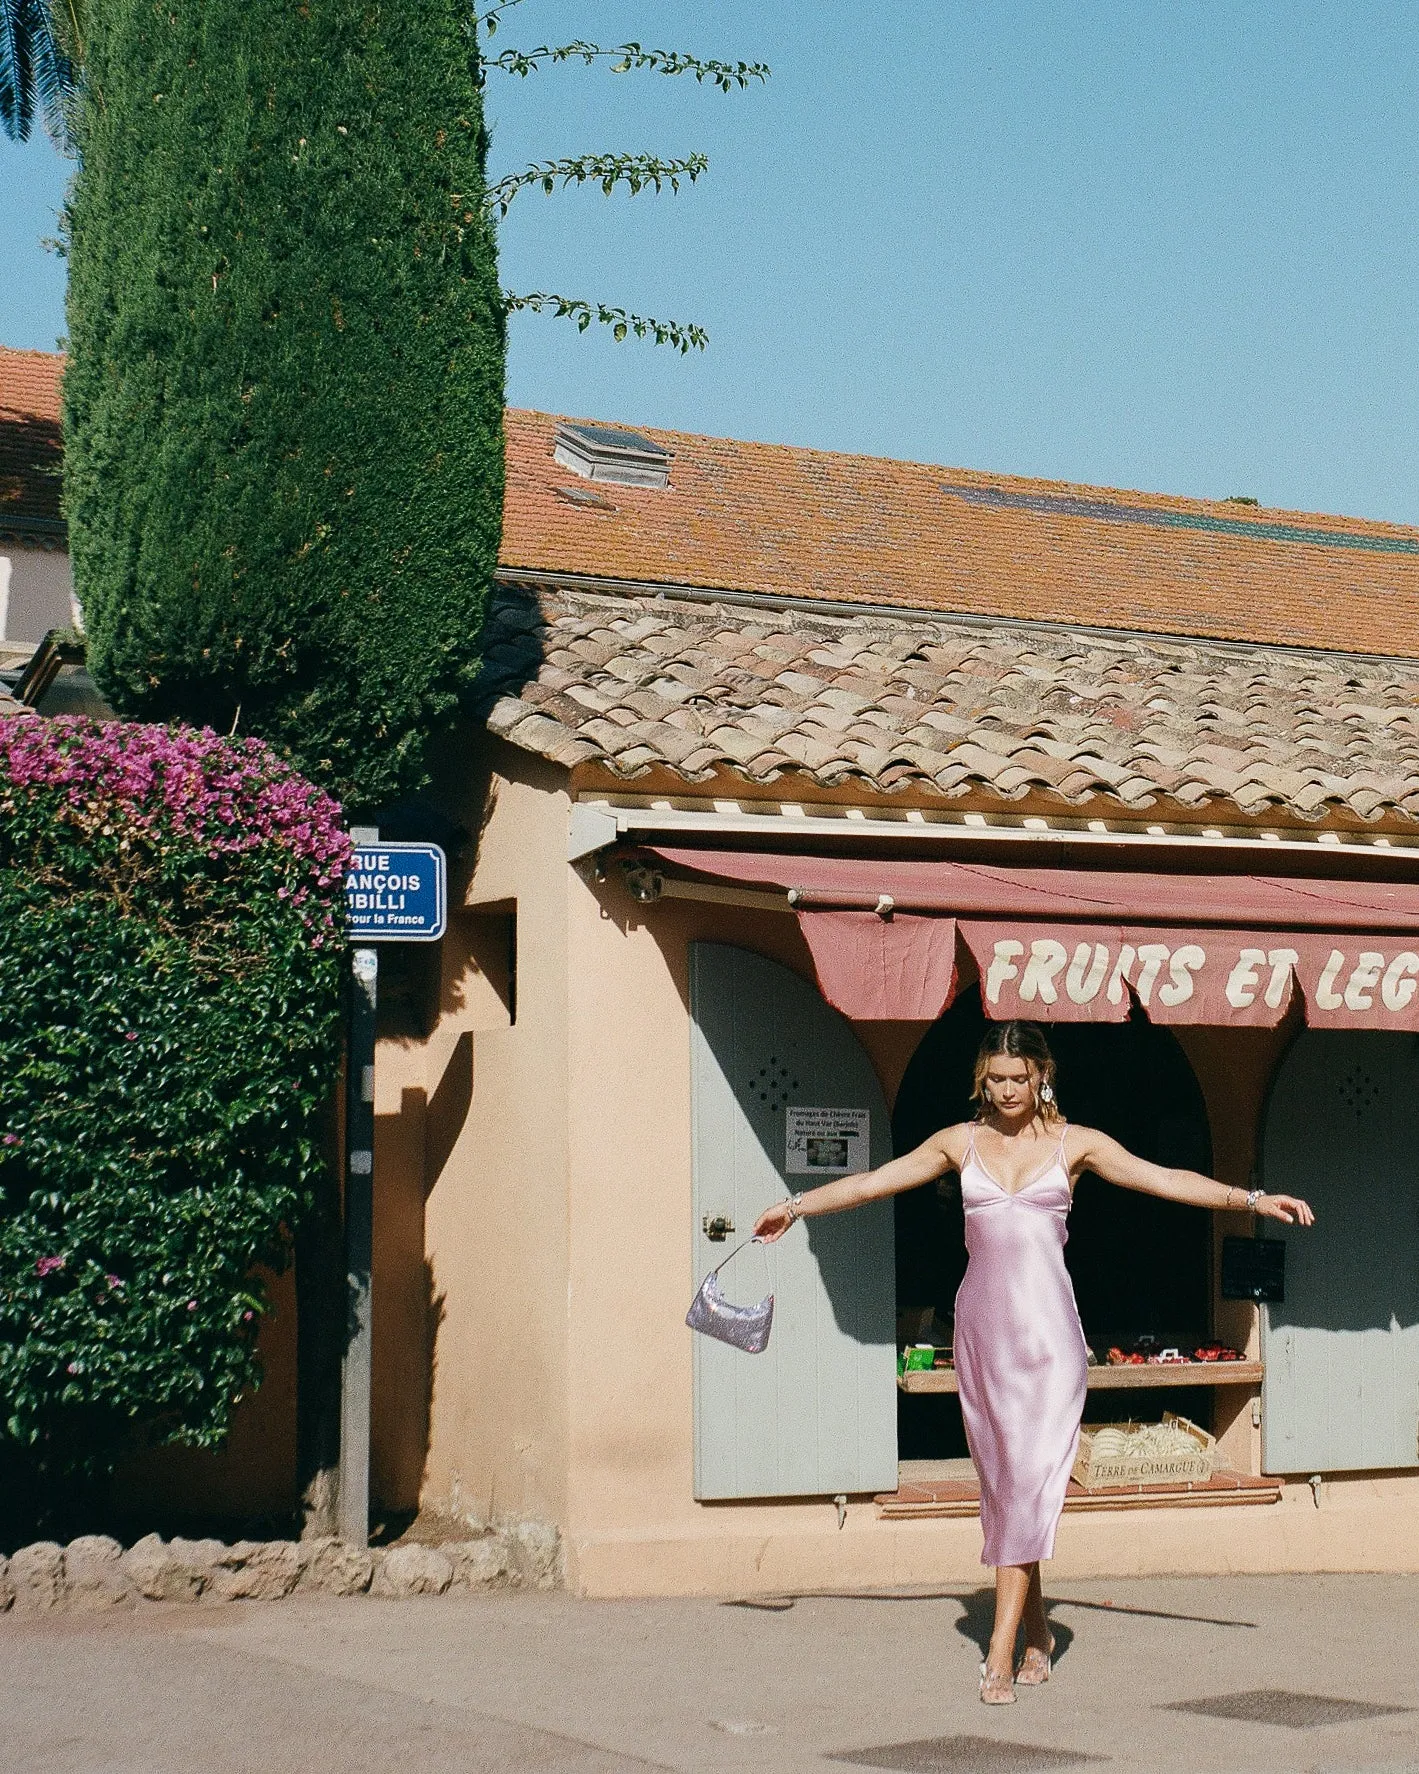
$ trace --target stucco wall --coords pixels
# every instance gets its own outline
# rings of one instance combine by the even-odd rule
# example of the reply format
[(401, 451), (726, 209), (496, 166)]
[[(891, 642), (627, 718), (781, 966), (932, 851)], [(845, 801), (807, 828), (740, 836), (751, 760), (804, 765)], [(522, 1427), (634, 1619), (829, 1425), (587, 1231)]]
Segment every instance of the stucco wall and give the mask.
[[(868, 1498), (851, 1502), (844, 1530), (827, 1500), (698, 1504), (692, 1497), (691, 1355), (682, 1318), (695, 1278), (691, 1271), (687, 944), (698, 939), (741, 943), (812, 978), (808, 956), (791, 917), (674, 899), (640, 908), (614, 877), (598, 884), (585, 869), (570, 872), (568, 934), (570, 1065), (569, 1474), (566, 1518), (569, 1582), (583, 1593), (758, 1593), (850, 1583), (965, 1581), (979, 1574), (979, 1527), (974, 1521), (883, 1522)], [(1061, 1531), (1056, 1573), (1369, 1568), (1419, 1570), (1419, 1478), (1387, 1475), (1328, 1480), (1318, 1506), (1308, 1487), (1289, 1485), (1280, 1505), (1069, 1516)], [(1245, 1185), (1250, 1177), (1256, 1129), (1270, 1079), (1290, 1032), (1183, 1030), (1179, 1033), (1207, 1100), (1219, 1176)], [(1248, 1390), (1218, 1397), (1224, 1458), (1244, 1470), (1259, 1470), (1259, 1443)], [(859, 1025), (890, 1103), (923, 1027)], [(1216, 1301), (1216, 1330), (1255, 1349), (1254, 1309)], [(1217, 1216), (1216, 1239), (1247, 1226), (1242, 1216)]]
[[(426, 1237), (436, 1328), (423, 1499), (485, 1519), (565, 1520), (567, 1472), (568, 1024), (566, 831), (568, 808), (564, 776), (511, 749), (494, 748), (504, 774), (471, 778), (460, 817), (479, 837), (446, 948), (441, 1012), (424, 1054), (423, 1090), (434, 1112), (426, 1142)], [(516, 908), (516, 1020), (511, 1025), (480, 944)], [(396, 1105), (382, 1078), (377, 1109), (382, 1130)]]

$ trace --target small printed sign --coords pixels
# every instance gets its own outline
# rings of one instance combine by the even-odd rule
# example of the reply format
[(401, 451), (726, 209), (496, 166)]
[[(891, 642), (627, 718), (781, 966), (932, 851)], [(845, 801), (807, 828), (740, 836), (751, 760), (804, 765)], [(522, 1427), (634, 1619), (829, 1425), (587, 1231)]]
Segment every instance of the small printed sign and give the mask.
[(788, 1106), (787, 1111), (786, 1156), (785, 1169), (787, 1174), (827, 1176), (850, 1174), (870, 1169), (870, 1110), (859, 1109), (802, 1107)]
[(442, 849), (430, 843), (390, 842), (357, 849), (352, 856), (345, 885), (349, 939), (356, 944), (376, 942), (433, 942), (443, 937), (446, 927), (446, 861)]

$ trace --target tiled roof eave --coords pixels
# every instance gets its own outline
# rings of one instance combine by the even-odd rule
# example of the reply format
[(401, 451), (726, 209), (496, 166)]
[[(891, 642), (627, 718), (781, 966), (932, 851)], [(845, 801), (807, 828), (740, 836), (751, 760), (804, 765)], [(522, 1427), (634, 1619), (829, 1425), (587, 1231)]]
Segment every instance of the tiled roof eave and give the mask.
[(1127, 633), (1121, 635), (895, 611), (865, 616), (781, 604), (688, 597), (668, 586), (651, 595), (560, 587), (506, 578), (487, 620), (481, 706), (492, 732), (569, 770), (596, 771), (628, 792), (751, 794), (786, 801), (809, 797), (1014, 814), (1263, 828), (1408, 833), (1419, 824), (1419, 663)]
[(7, 516), (0, 516), (0, 542), (7, 542), (48, 552), (66, 552), (68, 545), (67, 525), (64, 520)]
[[(1419, 800), (1412, 814), (1395, 808), (1368, 820), (1332, 807), (1312, 817), (1282, 805), (1251, 815), (1217, 797), (1201, 805), (1157, 795), (1143, 810), (1104, 792), (1073, 800), (1042, 789), (1011, 798), (962, 783), (949, 793), (929, 784), (879, 790), (861, 777), (828, 785), (801, 768), (780, 768), (770, 780), (755, 780), (729, 764), (692, 778), (665, 764), (622, 774), (595, 756), (571, 766), (568, 785), (573, 795), (633, 795), (712, 804), (732, 801), (745, 807), (814, 806), (892, 815), (897, 830), (901, 813), (975, 815), (1012, 825), (1039, 819), (1063, 834), (1091, 820), (1122, 830), (1156, 830), (1162, 834), (1185, 836), (1219, 831), (1230, 837), (1253, 837), (1260, 845), (1272, 834), (1297, 836), (1311, 842), (1322, 833), (1366, 838), (1392, 837), (1410, 844), (1419, 839)], [(844, 826), (845, 831), (865, 829), (856, 823)]]
[(747, 608), (847, 625), (878, 619), (888, 623), (919, 622), (976, 629), (985, 623), (998, 628), (1051, 636), (1115, 642), (1175, 643), (1184, 648), (1198, 643), (1243, 654), (1283, 653), (1296, 659), (1349, 660), (1364, 664), (1400, 661), (1413, 666), (1416, 657), (1408, 652), (1391, 653), (1323, 648), (1277, 640), (1264, 642), (1174, 627), (1117, 628), (1069, 621), (994, 614), (986, 611), (946, 610), (927, 604), (857, 602), (840, 596), (823, 600), (791, 590), (777, 591), (689, 582), (621, 579), (503, 563), (495, 574), (498, 585), (615, 598), (646, 598)]

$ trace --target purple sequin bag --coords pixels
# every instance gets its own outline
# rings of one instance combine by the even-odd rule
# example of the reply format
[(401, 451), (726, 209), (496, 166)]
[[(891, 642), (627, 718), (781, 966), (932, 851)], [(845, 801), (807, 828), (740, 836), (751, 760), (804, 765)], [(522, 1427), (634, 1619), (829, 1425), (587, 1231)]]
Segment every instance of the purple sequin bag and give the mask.
[(774, 1310), (774, 1297), (772, 1293), (756, 1305), (740, 1306), (724, 1299), (718, 1280), (720, 1270), (749, 1243), (759, 1242), (749, 1238), (739, 1245), (707, 1275), (695, 1295), (685, 1321), (691, 1329), (729, 1344), (747, 1353), (762, 1353), (768, 1345)]

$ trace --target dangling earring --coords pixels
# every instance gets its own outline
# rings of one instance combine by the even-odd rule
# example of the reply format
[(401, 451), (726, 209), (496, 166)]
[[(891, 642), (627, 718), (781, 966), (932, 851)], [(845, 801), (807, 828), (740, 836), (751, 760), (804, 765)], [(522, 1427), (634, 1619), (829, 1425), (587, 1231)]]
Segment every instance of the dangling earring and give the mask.
[(1045, 1081), (1041, 1085), (1038, 1093), (1040, 1102), (1047, 1106), (1054, 1102), (1054, 1091), (1049, 1082)]

